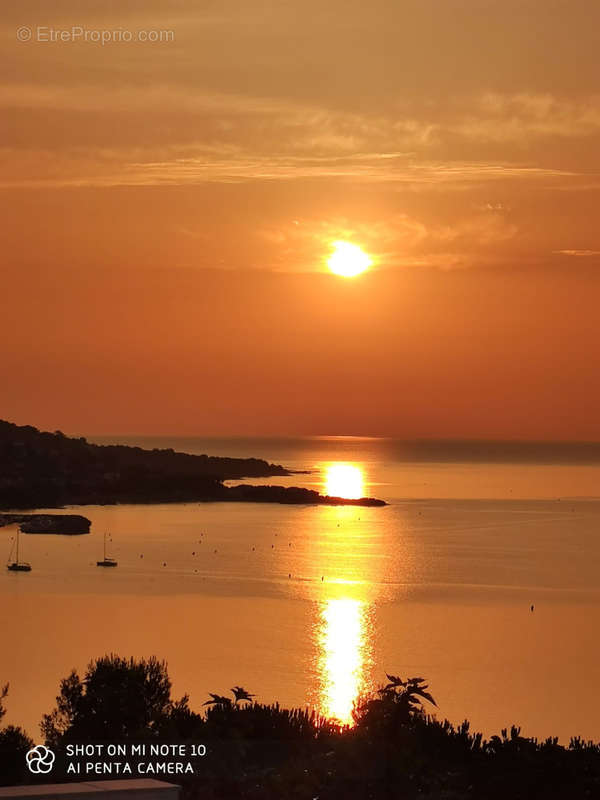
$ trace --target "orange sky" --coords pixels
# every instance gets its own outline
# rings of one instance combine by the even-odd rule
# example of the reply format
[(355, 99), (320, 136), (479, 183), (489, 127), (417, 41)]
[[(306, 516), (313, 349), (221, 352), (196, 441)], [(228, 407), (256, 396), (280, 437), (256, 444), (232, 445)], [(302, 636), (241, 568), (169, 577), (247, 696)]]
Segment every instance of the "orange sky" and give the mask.
[[(417, 437), (600, 438), (600, 301), (600, 91), (600, 62), (596, 56), (600, 9), (586, 0), (419, 0), (236, 2), (30, 2), (1, 11), (6, 64), (0, 81), (2, 245), (1, 417), (46, 428), (85, 433), (352, 433)], [(45, 30), (169, 30), (174, 40), (162, 43), (41, 41)], [(360, 243), (376, 260), (372, 271), (349, 281), (325, 273), (325, 259), (336, 238)], [(19, 43), (15, 31), (26, 24), (33, 40)]]

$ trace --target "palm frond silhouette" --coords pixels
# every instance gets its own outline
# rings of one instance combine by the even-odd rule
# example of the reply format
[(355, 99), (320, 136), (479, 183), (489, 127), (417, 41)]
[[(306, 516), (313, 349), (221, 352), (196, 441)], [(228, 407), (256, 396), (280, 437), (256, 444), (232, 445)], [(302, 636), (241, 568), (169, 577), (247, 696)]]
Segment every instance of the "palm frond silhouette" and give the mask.
[(212, 699), (207, 700), (202, 706), (213, 706), (217, 707), (228, 708), (232, 706), (232, 702), (230, 698), (212, 693), (208, 693)]
[(241, 686), (235, 686), (230, 690), (234, 695), (236, 704), (242, 701), (252, 702), (252, 698), (256, 695), (250, 693)]

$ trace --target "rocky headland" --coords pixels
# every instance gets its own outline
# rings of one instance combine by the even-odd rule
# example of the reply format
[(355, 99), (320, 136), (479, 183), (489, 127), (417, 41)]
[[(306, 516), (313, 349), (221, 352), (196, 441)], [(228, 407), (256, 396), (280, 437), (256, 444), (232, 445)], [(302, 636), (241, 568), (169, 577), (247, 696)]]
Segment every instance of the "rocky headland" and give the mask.
[(0, 513), (0, 527), (15, 524), (19, 524), (21, 531), (30, 534), (45, 534), (78, 535), (90, 533), (91, 521), (82, 515), (72, 514), (8, 514)]
[[(383, 506), (386, 502), (372, 498), (351, 499), (321, 495), (316, 491), (296, 487), (239, 485), (226, 487), (225, 481), (293, 475), (286, 467), (255, 458), (226, 458), (177, 452), (172, 449), (146, 449), (121, 445), (100, 445), (87, 442), (85, 438), (69, 438), (61, 432), (42, 432), (31, 426), (20, 426), (0, 420), (0, 508), (9, 511), (70, 506), (133, 503), (147, 504), (177, 502), (206, 502), (210, 501), (329, 505)], [(42, 523), (25, 521), (25, 525), (35, 525), (39, 527)], [(60, 524), (50, 521), (49, 526)]]

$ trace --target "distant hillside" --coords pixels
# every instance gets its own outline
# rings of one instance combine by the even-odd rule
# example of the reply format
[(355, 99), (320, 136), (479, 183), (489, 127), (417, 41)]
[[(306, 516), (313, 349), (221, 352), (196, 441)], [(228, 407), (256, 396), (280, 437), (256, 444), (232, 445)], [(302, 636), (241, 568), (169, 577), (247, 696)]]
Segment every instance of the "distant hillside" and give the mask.
[(258, 459), (223, 458), (179, 453), (169, 449), (146, 450), (136, 447), (90, 444), (83, 438), (69, 438), (59, 431), (54, 433), (42, 432), (31, 426), (20, 426), (0, 420), (0, 508), (35, 508), (98, 503), (135, 502), (162, 502), (209, 499), (226, 499), (227, 489), (222, 484), (223, 480), (256, 477), (282, 476), (291, 474), (283, 467)]

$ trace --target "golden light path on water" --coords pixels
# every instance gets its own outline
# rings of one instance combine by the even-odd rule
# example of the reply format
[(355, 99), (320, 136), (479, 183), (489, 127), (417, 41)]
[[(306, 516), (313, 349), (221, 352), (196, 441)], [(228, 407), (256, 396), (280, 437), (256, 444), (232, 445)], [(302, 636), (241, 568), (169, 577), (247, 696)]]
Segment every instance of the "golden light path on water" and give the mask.
[(364, 673), (366, 640), (365, 602), (349, 597), (339, 597), (326, 600), (321, 611), (321, 626), (319, 639), (321, 650), (321, 711), (325, 716), (336, 719), (345, 724), (351, 724), (353, 704), (365, 687), (365, 677)]
[[(327, 529), (319, 539), (320, 552), (316, 555), (325, 573), (321, 579), (316, 634), (318, 653), (319, 696), (318, 701), (319, 710), (324, 716), (336, 719), (343, 724), (352, 724), (352, 712), (355, 701), (368, 687), (367, 670), (372, 660), (373, 633), (368, 626), (369, 609), (373, 596), (373, 585), (378, 576), (374, 572), (376, 565), (372, 558), (372, 531), (366, 523), (360, 523), (360, 507), (348, 506), (323, 510), (328, 522)], [(323, 491), (328, 495), (356, 499), (366, 495), (364, 469), (355, 462), (332, 462), (323, 465)]]

